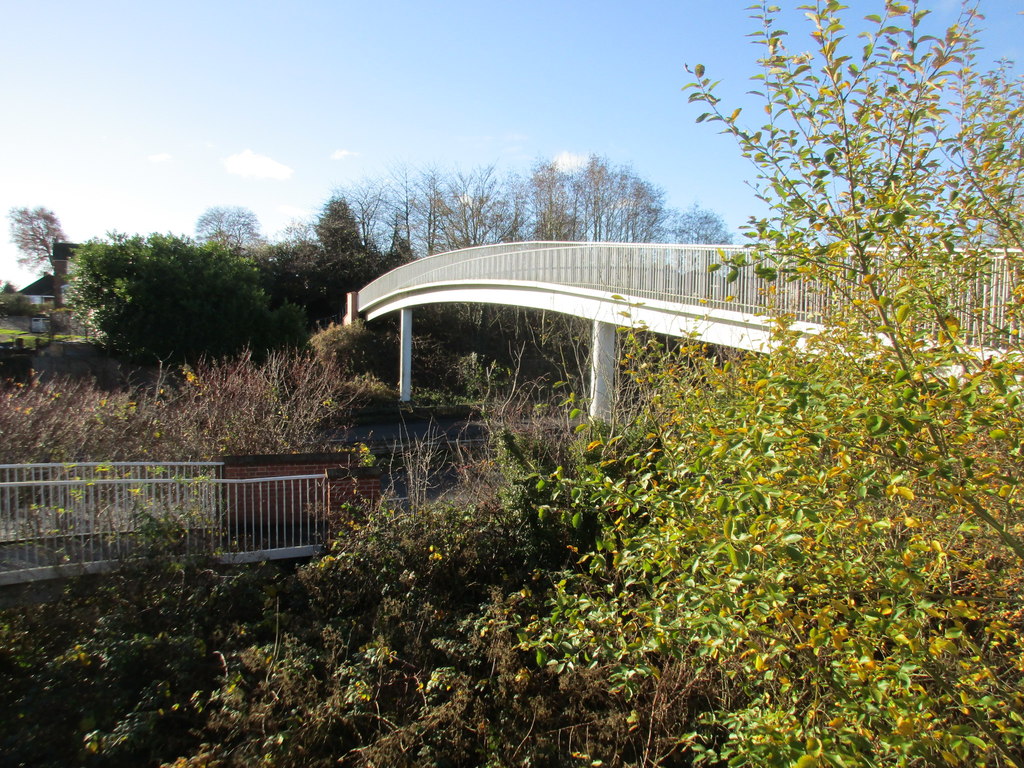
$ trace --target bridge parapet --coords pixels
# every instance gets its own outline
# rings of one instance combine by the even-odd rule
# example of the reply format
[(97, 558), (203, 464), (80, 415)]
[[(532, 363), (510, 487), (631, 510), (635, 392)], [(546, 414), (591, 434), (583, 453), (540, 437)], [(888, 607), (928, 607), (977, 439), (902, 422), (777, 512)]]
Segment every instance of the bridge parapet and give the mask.
[[(402, 293), (431, 285), (492, 281), (529, 282), (617, 294), (627, 299), (697, 304), (713, 308), (762, 313), (781, 298), (748, 270), (729, 282), (728, 271), (713, 269), (724, 260), (746, 253), (744, 248), (730, 246), (606, 243), (526, 242), (482, 246), (434, 255), (399, 267), (374, 281), (359, 293), (359, 311), (378, 314), (377, 308)], [(797, 320), (812, 322), (820, 318), (828, 298), (816, 293), (812, 286), (802, 284), (785, 291), (783, 311), (792, 312)]]
[[(411, 262), (383, 275), (359, 292), (358, 309), (371, 317), (413, 305), (443, 300), (506, 303), (509, 295), (501, 293), (500, 285), (534, 285), (540, 290), (593, 292), (619, 297), (628, 304), (659, 302), (755, 315), (786, 315), (799, 323), (826, 324), (844, 300), (817, 283), (805, 280), (765, 282), (749, 268), (735, 273), (716, 266), (750, 253), (744, 247), (675, 244), (593, 243), (537, 241), (486, 245), (438, 254)], [(1008, 311), (1021, 276), (1016, 274), (1018, 259), (1008, 258), (1010, 252), (994, 250), (989, 267), (966, 281), (949, 312), (958, 319), (965, 342), (973, 346), (1001, 346), (992, 336), (1005, 333), (1012, 320)], [(466, 286), (479, 286), (479, 290), (467, 293)], [(447, 291), (452, 298), (441, 297)]]

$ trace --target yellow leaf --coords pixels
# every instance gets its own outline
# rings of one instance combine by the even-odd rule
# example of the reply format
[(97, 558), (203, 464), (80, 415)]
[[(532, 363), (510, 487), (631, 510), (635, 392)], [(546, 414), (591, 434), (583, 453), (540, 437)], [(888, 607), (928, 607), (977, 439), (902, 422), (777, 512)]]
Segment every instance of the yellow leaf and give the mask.
[(897, 495), (908, 500), (914, 500), (915, 496), (913, 492), (910, 488), (905, 486), (892, 485), (886, 488), (886, 495), (890, 497), (897, 496)]
[(913, 721), (907, 718), (897, 718), (896, 730), (899, 735), (904, 736), (912, 736), (915, 730)]

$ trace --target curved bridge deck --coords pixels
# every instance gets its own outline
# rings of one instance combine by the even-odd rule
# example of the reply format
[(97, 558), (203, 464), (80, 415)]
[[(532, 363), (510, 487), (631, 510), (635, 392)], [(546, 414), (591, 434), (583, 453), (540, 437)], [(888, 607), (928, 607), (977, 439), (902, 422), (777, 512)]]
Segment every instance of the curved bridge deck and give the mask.
[(767, 312), (785, 312), (813, 333), (827, 309), (827, 298), (802, 285), (779, 296), (745, 269), (730, 283), (728, 269), (712, 269), (725, 258), (744, 254), (743, 248), (694, 245), (528, 242), (484, 246), (435, 255), (407, 264), (379, 278), (360, 292), (358, 309), (371, 319), (385, 313), (430, 303), (449, 302), (482, 302), (538, 308), (626, 326), (643, 325), (661, 333), (680, 336), (699, 336), (708, 342), (748, 349), (762, 349), (766, 340)]
[[(358, 293), (358, 310), (371, 319), (392, 311), (402, 311), (402, 399), (410, 399), (411, 309), (419, 305), (447, 302), (480, 302), (536, 308), (584, 317), (595, 322), (592, 376), (592, 413), (603, 412), (600, 387), (610, 377), (607, 346), (614, 346), (614, 326), (644, 327), (668, 335), (692, 337), (709, 343), (756, 351), (770, 351), (773, 320), (783, 314), (792, 320), (791, 328), (806, 335), (820, 332), (841, 299), (811, 283), (798, 280), (769, 283), (756, 277), (752, 269), (733, 270), (721, 264), (746, 254), (745, 248), (726, 246), (597, 243), (523, 242), (474, 247), (419, 259), (383, 275)], [(982, 345), (992, 328), (1004, 328), (1015, 282), (1007, 260), (994, 255), (992, 273), (978, 280), (965, 293), (963, 306), (972, 308), (960, 318), (962, 333), (970, 344)]]

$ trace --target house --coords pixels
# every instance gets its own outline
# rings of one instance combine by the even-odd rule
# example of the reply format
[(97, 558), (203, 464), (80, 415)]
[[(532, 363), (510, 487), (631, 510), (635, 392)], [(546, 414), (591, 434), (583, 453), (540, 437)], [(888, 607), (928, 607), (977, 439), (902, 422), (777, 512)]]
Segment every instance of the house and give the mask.
[(55, 301), (55, 279), (53, 274), (45, 273), (42, 277), (19, 291), (20, 294), (28, 298), (32, 304), (41, 304)]

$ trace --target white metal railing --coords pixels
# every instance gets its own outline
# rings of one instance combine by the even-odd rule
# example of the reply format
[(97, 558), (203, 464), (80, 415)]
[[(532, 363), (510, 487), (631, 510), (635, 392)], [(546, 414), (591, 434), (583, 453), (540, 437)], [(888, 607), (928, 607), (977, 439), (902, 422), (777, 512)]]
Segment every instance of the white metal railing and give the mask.
[(213, 554), (228, 562), (311, 555), (322, 546), (329, 520), (329, 488), (323, 474), (237, 479), (219, 477), (220, 463), (212, 462), (161, 464), (130, 462), (112, 463), (0, 465), (0, 585), (52, 577), (69, 568), (91, 570), (146, 551), (150, 546), (167, 547), (186, 555)]
[[(840, 299), (815, 283), (804, 280), (765, 282), (751, 269), (742, 269), (730, 279), (729, 267), (715, 268), (728, 259), (749, 254), (748, 249), (732, 246), (661, 244), (523, 242), (481, 246), (433, 255), (402, 266), (378, 278), (359, 292), (359, 307), (362, 312), (394, 295), (434, 284), (461, 283), (476, 281), (523, 281), (601, 291), (631, 300), (651, 300), (760, 314), (784, 313), (801, 322), (826, 323)], [(972, 344), (985, 344), (993, 334), (1003, 333), (1012, 319), (1006, 314), (1019, 279), (1015, 263), (1001, 251), (994, 253), (983, 274), (964, 281), (963, 290), (950, 312), (958, 317), (965, 338)]]
[(0, 483), (33, 481), (42, 482), (67, 480), (132, 479), (140, 480), (172, 477), (182, 479), (214, 476), (222, 466), (222, 462), (88, 462), (13, 464), (0, 464)]
[(616, 293), (633, 298), (645, 298), (663, 301), (701, 303), (710, 307), (754, 311), (765, 307), (763, 286), (748, 269), (731, 283), (726, 280), (727, 270), (710, 271), (711, 265), (720, 263), (723, 257), (744, 254), (745, 248), (727, 246), (592, 243), (525, 242), (482, 246), (422, 258), (393, 270), (374, 281), (359, 293), (360, 310), (393, 292), (420, 285), (458, 281), (489, 280), (530, 281)]

